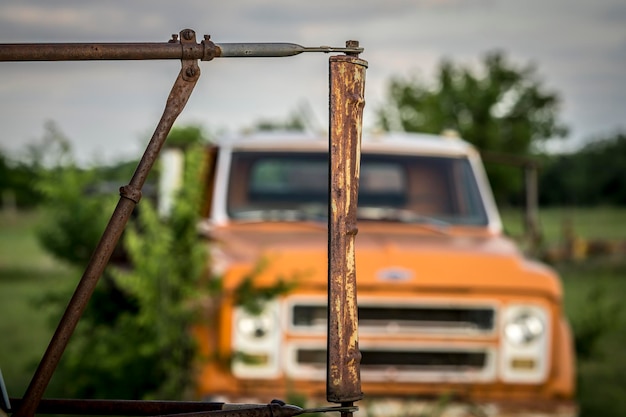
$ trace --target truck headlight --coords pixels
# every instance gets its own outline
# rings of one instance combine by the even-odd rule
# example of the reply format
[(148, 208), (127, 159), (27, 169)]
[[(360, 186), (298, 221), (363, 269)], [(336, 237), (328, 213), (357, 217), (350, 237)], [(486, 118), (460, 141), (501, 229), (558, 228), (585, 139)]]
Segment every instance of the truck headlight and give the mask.
[(535, 304), (520, 303), (506, 305), (501, 311), (501, 337), (499, 361), (500, 377), (504, 382), (517, 383), (538, 383), (546, 379), (549, 371), (551, 318), (550, 311), (548, 307), (539, 303)]
[(265, 337), (271, 333), (276, 328), (275, 318), (267, 311), (258, 315), (251, 315), (246, 313), (242, 313), (239, 318), (237, 324), (237, 330), (244, 336), (251, 339), (260, 339)]
[(281, 341), (280, 321), (279, 323), (280, 304), (276, 299), (266, 303), (262, 312), (257, 315), (249, 313), (242, 307), (235, 307), (233, 311), (232, 352), (240, 354), (232, 363), (232, 371), (235, 376), (242, 378), (276, 378), (280, 373)]
[(524, 312), (518, 314), (508, 321), (504, 326), (504, 333), (508, 341), (513, 344), (518, 345), (527, 344), (539, 339), (545, 333), (545, 326), (542, 320), (538, 315), (531, 312)]

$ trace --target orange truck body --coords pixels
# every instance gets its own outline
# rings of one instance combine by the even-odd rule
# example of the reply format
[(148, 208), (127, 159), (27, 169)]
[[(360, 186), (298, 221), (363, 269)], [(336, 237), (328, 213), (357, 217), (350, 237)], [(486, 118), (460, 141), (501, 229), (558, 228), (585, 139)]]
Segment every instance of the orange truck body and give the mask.
[[(575, 416), (575, 361), (570, 329), (563, 311), (563, 292), (558, 275), (547, 266), (525, 257), (516, 244), (502, 233), (501, 221), (477, 150), (459, 138), (405, 133), (363, 136), (356, 244), (356, 262), (362, 390), (365, 398), (355, 404), (367, 415), (404, 415), (435, 412), (439, 415), (494, 415)], [(305, 398), (309, 404), (320, 404), (325, 399), (328, 247), (327, 233), (328, 141), (325, 137), (289, 132), (245, 135), (225, 139), (210, 149), (212, 164), (207, 177), (207, 205), (202, 227), (210, 242), (212, 273), (222, 277), (224, 290), (195, 334), (205, 358), (198, 366), (198, 393), (203, 398), (220, 398), (228, 401), (267, 402), (274, 398)], [(260, 314), (247, 311), (234, 296), (237, 287), (252, 274), (256, 288), (270, 287), (280, 280), (292, 283), (287, 292), (266, 301)]]

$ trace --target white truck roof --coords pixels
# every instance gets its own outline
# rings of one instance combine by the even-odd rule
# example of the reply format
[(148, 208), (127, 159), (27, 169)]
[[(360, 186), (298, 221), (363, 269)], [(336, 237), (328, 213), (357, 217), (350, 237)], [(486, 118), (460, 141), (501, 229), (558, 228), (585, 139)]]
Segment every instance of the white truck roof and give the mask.
[[(373, 151), (383, 153), (411, 153), (448, 156), (459, 156), (476, 155), (476, 150), (471, 144), (457, 137), (441, 135), (401, 132), (370, 133), (364, 132), (362, 136), (361, 148), (363, 152)], [(269, 132), (258, 132), (225, 136), (219, 139), (216, 143), (221, 147), (226, 147), (235, 150), (257, 150), (283, 148), (283, 149), (309, 151), (326, 151), (328, 147), (328, 136), (321, 134), (317, 134), (295, 131), (273, 131)]]

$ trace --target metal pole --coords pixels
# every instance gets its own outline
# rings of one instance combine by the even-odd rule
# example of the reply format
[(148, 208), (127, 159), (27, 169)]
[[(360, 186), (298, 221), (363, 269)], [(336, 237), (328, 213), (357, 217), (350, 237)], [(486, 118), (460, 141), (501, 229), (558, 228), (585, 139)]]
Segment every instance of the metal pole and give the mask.
[[(361, 356), (358, 346), (358, 317), (356, 293), (355, 239), (357, 232), (356, 214), (360, 165), (360, 155), (366, 62), (355, 55), (333, 56), (329, 59), (330, 77), (330, 111), (329, 148), (330, 156), (329, 175), (328, 256), (328, 327), (327, 350), (327, 401), (349, 406), (362, 398), (360, 378), (360, 362)], [(347, 41), (348, 46), (359, 46), (355, 41)], [(351, 416), (353, 412), (342, 412), (342, 415)]]

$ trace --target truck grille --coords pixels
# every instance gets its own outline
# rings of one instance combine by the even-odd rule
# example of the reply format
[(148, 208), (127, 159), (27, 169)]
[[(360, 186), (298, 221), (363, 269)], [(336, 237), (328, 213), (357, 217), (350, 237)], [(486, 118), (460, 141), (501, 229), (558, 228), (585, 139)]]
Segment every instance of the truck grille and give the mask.
[[(361, 345), (360, 350), (362, 355), (361, 366), (362, 377), (372, 381), (383, 381), (387, 380), (411, 382), (416, 381), (473, 381), (477, 382), (487, 381), (495, 376), (495, 368), (493, 351), (487, 348), (455, 349), (441, 346), (437, 347), (427, 346), (404, 348), (378, 348)], [(294, 346), (294, 367), (299, 377), (308, 377), (314, 379), (323, 379), (325, 375), (326, 357), (326, 348), (312, 348), (305, 346)]]
[[(361, 363), (362, 370), (381, 368), (385, 368), (391, 366), (401, 366), (406, 368), (440, 370), (444, 371), (449, 370), (455, 371), (462, 370), (473, 370), (482, 369), (486, 364), (486, 360), (487, 356), (486, 352), (440, 351), (399, 351), (368, 349), (361, 349), (362, 358)], [(326, 350), (299, 349), (297, 353), (297, 360), (299, 364), (317, 365), (326, 365)]]
[[(494, 306), (480, 305), (435, 305), (431, 304), (415, 305), (368, 304), (360, 302), (358, 310), (359, 322), (359, 331), (363, 333), (385, 334), (414, 332), (427, 333), (460, 333), (469, 335), (490, 333), (494, 331), (496, 313)], [(292, 305), (291, 316), (291, 324), (294, 330), (315, 331), (325, 331), (327, 310), (325, 305), (312, 303), (298, 303)]]
[[(493, 341), (496, 336), (497, 310), (495, 302), (455, 302), (449, 299), (438, 303), (432, 300), (407, 302), (389, 299), (375, 300), (365, 298), (359, 300), (359, 348), (362, 356), (360, 369), (363, 377), (371, 381), (420, 382), (486, 382), (495, 379), (496, 365), (496, 354)], [(326, 372), (326, 348), (323, 341), (326, 332), (327, 310), (324, 300), (293, 297), (287, 300), (289, 323), (287, 331), (294, 337), (288, 348), (287, 371), (293, 378), (323, 380)]]

